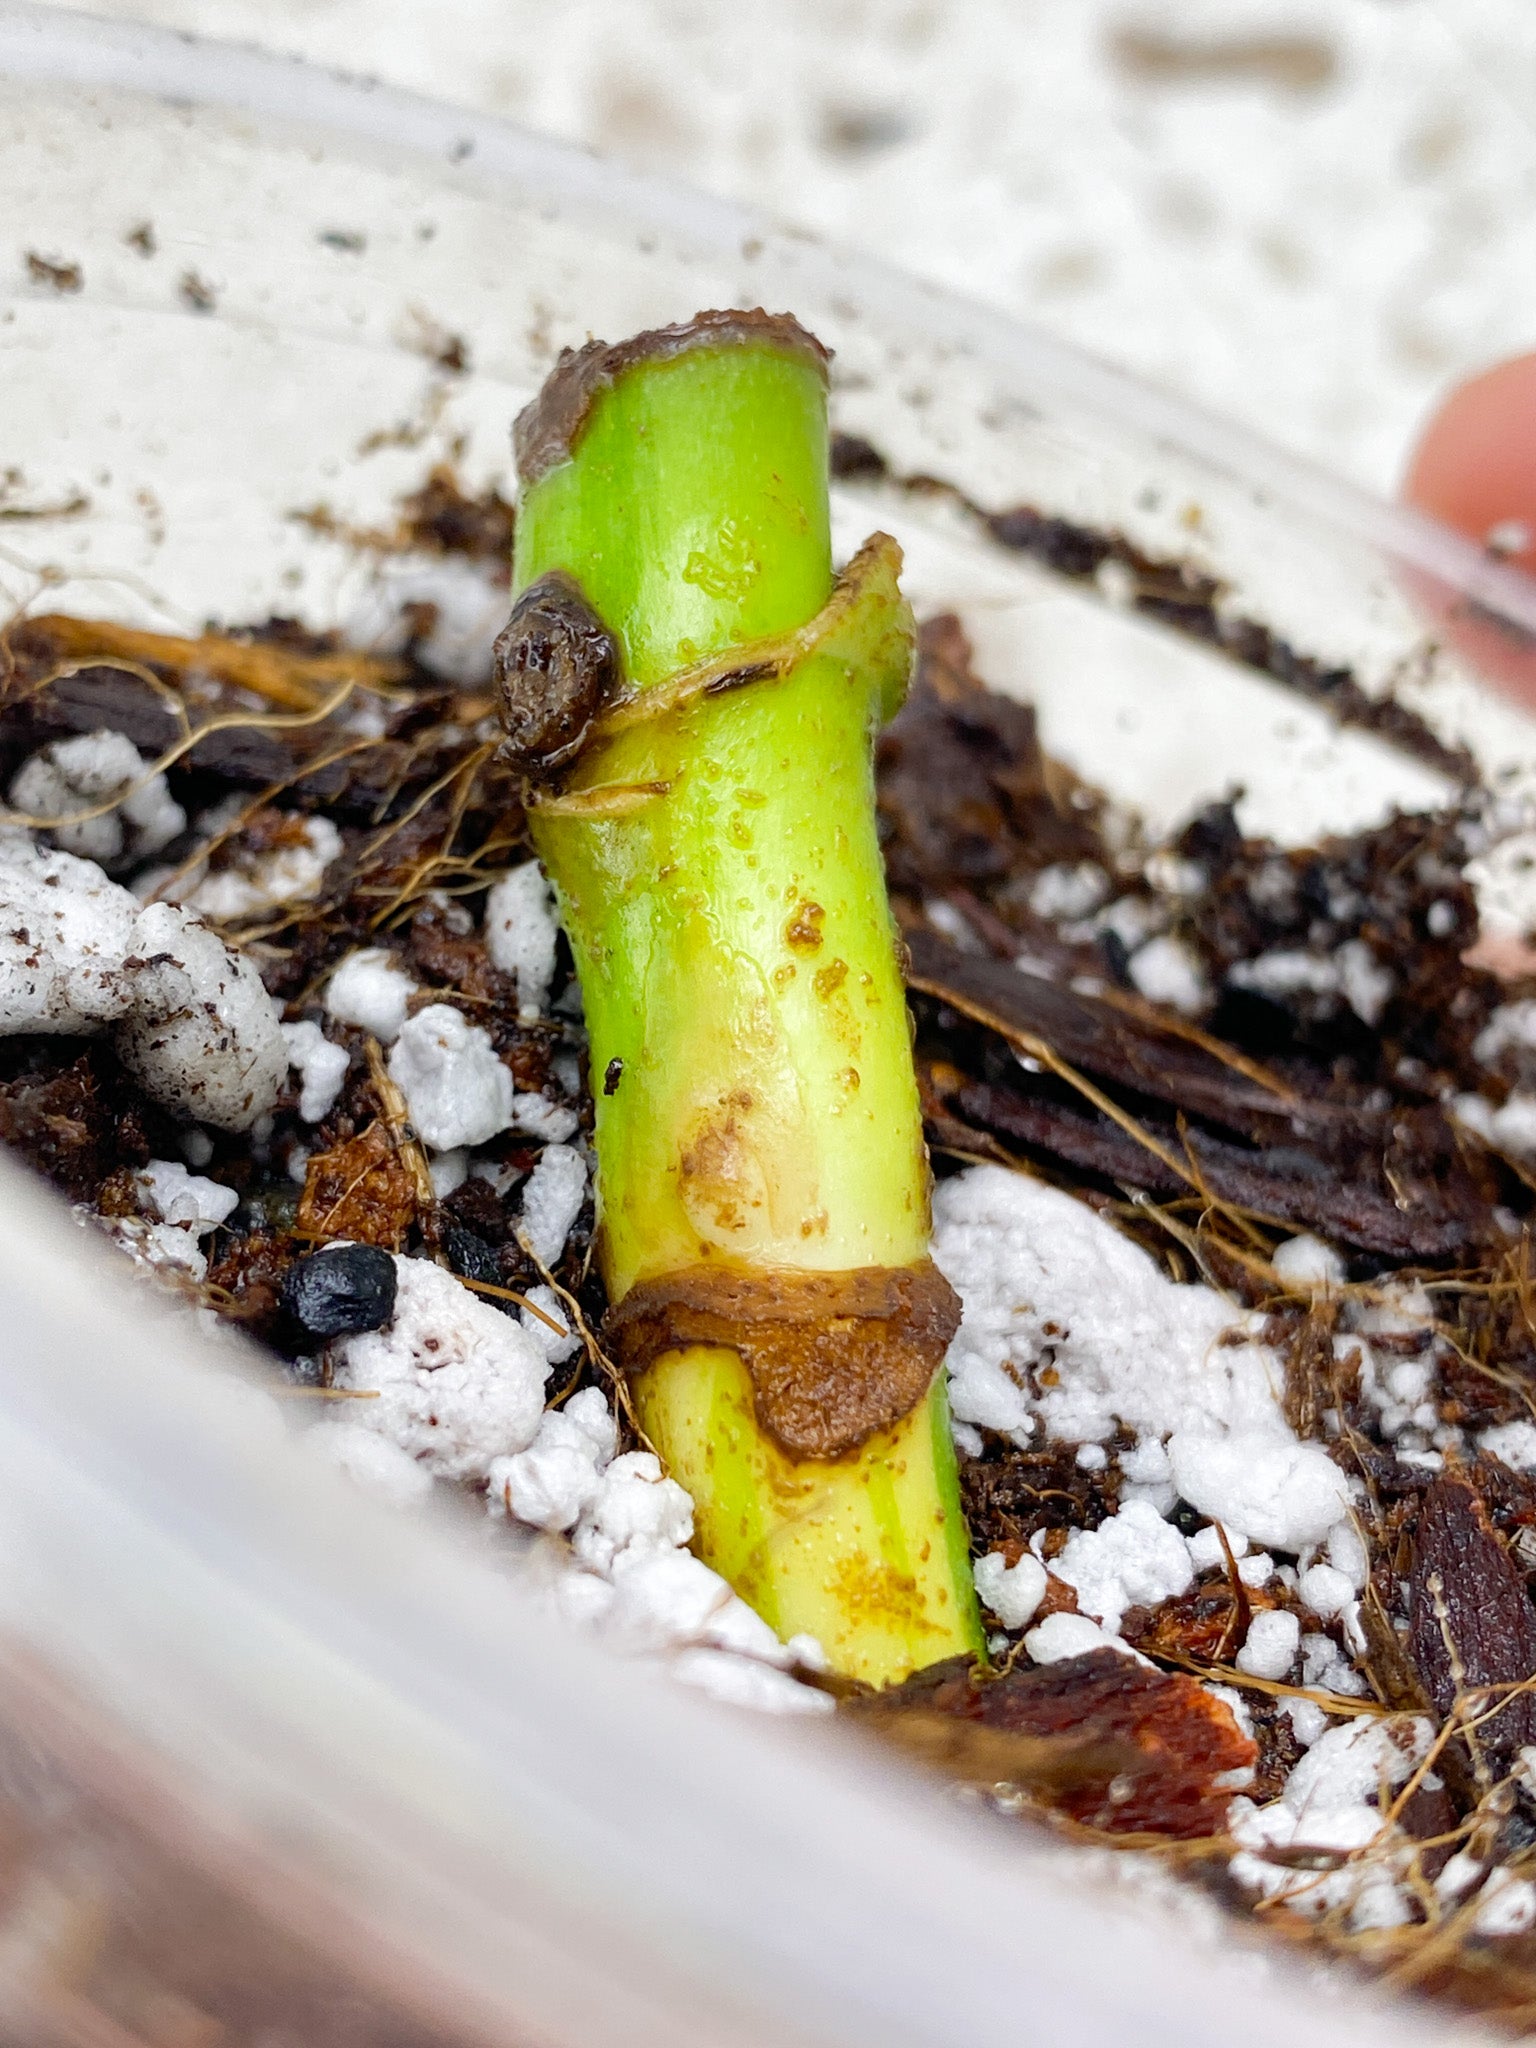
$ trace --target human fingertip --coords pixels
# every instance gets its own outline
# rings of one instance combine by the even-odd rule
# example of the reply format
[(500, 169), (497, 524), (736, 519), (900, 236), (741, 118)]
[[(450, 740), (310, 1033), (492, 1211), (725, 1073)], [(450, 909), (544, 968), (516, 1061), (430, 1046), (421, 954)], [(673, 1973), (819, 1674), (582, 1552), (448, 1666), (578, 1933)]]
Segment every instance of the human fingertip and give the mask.
[(1402, 494), (1413, 505), (1445, 522), (1509, 563), (1536, 572), (1536, 355), (1535, 351), (1506, 360), (1460, 383), (1439, 404), (1412, 451)]

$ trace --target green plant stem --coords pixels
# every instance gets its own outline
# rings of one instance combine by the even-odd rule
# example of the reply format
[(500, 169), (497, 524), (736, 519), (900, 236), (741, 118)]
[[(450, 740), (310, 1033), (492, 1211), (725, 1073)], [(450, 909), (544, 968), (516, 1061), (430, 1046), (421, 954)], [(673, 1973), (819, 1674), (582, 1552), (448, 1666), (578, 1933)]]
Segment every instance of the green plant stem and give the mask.
[[(893, 586), (873, 587), (839, 630), (797, 656), (784, 675), (611, 727), (577, 762), (564, 792), (637, 791), (608, 814), (554, 805), (530, 812), (535, 845), (554, 883), (581, 977), (596, 1095), (602, 1266), (614, 1301), (642, 1280), (723, 1263), (764, 1276), (913, 1265), (928, 1253), (928, 1177), (903, 993), (875, 826), (872, 735), (904, 686), (911, 624)], [(518, 515), (515, 587), (558, 569), (572, 576), (620, 645), (629, 683), (643, 697), (697, 662), (806, 626), (832, 596), (824, 377), (806, 355), (756, 340), (700, 346), (627, 366), (594, 400), (572, 455), (525, 489)], [(878, 1683), (979, 1643), (942, 1381), (903, 1420), (836, 1460), (792, 1459), (757, 1426), (749, 1376), (734, 1349), (696, 1343), (658, 1357), (635, 1384), (641, 1424), (697, 1506), (696, 1546), (781, 1633), (815, 1632), (840, 1671)]]

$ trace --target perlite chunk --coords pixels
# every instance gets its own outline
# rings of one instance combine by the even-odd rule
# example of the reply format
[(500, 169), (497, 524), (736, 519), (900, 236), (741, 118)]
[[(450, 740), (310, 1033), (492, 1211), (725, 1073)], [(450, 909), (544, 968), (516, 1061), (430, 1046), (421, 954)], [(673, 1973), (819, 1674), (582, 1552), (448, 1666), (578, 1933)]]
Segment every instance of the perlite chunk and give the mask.
[(274, 1106), (287, 1072), (287, 1054), (273, 1008), (255, 968), (185, 910), (167, 903), (143, 906), (92, 862), (37, 846), (27, 833), (0, 831), (0, 1037), (27, 1032), (86, 1034), (110, 1030), (122, 1062), (156, 1101), (184, 1116), (225, 1129), (245, 1130)]
[(13, 809), (41, 822), (60, 821), (47, 827), (50, 839), (62, 851), (99, 862), (109, 872), (131, 867), (160, 851), (186, 828), (186, 811), (171, 797), (164, 773), (153, 773), (127, 736), (109, 728), (51, 742), (26, 760), (11, 782), (8, 798)]
[(281, 1027), (291, 1066), (300, 1075), (301, 1089), (298, 1109), (301, 1120), (311, 1124), (321, 1123), (329, 1114), (339, 1095), (349, 1064), (347, 1049), (328, 1039), (318, 1025), (310, 1019)]
[(554, 973), (558, 932), (549, 885), (538, 861), (529, 861), (503, 875), (488, 891), (485, 915), (485, 938), (492, 965), (516, 978), (520, 1019), (526, 1022), (537, 1018), (543, 1010)]
[(338, 1339), (332, 1350), (334, 1384), (341, 1389), (376, 1393), (378, 1399), (349, 1403), (349, 1417), (391, 1438), (435, 1476), (453, 1482), (484, 1480), (497, 1460), (526, 1449), (539, 1428), (550, 1364), (520, 1324), (476, 1297), (451, 1274), (425, 1259), (396, 1257), (397, 1289), (394, 1318), (385, 1328)]
[(323, 1002), (328, 1015), (340, 1023), (357, 1025), (388, 1045), (394, 1042), (405, 1023), (409, 1000), (419, 987), (392, 953), (383, 948), (362, 948), (348, 955), (333, 972)]
[(513, 1120), (514, 1086), (511, 1071), (499, 1058), (485, 1029), (468, 1023), (451, 1004), (431, 1004), (404, 1024), (390, 1056), (389, 1074), (405, 1095), (416, 1131), (427, 1144), (440, 1151), (481, 1144), (509, 1127)]
[[(1164, 1492), (1163, 1511), (1179, 1496), (1234, 1534), (1269, 1548), (1297, 1554), (1322, 1542), (1349, 1514), (1348, 1480), (1321, 1444), (1298, 1442), (1281, 1409), (1283, 1373), (1275, 1353), (1246, 1337), (1233, 1307), (1208, 1287), (1175, 1283), (1153, 1259), (1083, 1201), (1003, 1168), (984, 1165), (944, 1181), (935, 1195), (934, 1257), (963, 1299), (965, 1316), (948, 1354), (953, 1414), (962, 1422), (989, 1427), (1027, 1444), (1037, 1432), (1064, 1443), (1102, 1442), (1118, 1427), (1136, 1432), (1138, 1444), (1119, 1455), (1126, 1478)], [(1103, 1544), (1098, 1532), (1072, 1539), (1080, 1547)], [(1179, 1568), (1170, 1543), (1169, 1569)]]

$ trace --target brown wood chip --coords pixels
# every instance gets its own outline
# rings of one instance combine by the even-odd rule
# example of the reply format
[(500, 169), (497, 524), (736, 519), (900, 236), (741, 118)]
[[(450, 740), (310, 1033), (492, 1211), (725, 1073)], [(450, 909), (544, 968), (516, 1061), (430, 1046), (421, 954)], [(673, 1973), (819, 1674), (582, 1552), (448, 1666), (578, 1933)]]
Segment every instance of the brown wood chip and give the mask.
[[(887, 1692), (846, 1702), (842, 1710), (892, 1740), (927, 1753), (930, 1761), (969, 1777), (979, 1768), (994, 1782), (995, 1744), (973, 1761), (960, 1743), (946, 1754), (931, 1726), (937, 1718), (969, 1723), (1020, 1743), (1018, 1782), (1081, 1823), (1118, 1833), (1152, 1830), (1184, 1840), (1220, 1833), (1233, 1789), (1219, 1780), (1256, 1762), (1257, 1746), (1240, 1731), (1228, 1708), (1194, 1679), (1156, 1671), (1106, 1649), (1041, 1668), (1019, 1667), (995, 1679), (980, 1677), (962, 1659), (938, 1666)], [(913, 1714), (923, 1723), (919, 1738), (905, 1742), (901, 1724)]]
[[(1419, 1513), (1412, 1562), (1409, 1646), (1415, 1667), (1432, 1703), (1442, 1714), (1467, 1689), (1531, 1678), (1536, 1672), (1536, 1617), (1524, 1577), (1493, 1525), (1485, 1502), (1467, 1474), (1454, 1470), (1443, 1475), (1428, 1490)], [(1521, 1693), (1475, 1730), (1474, 1742), (1496, 1773), (1507, 1768), (1519, 1746), (1536, 1741), (1536, 1697)]]

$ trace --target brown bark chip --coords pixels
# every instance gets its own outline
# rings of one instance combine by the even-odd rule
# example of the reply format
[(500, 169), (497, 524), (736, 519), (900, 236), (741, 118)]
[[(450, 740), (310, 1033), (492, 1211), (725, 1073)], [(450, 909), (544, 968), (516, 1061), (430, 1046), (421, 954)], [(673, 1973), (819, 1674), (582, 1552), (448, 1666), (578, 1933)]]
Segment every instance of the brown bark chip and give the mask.
[[(1400, 1259), (1439, 1259), (1487, 1243), (1493, 1229), (1487, 1188), (1469, 1172), (1456, 1132), (1438, 1104), (1374, 1106), (1273, 1087), (1160, 1022), (1142, 1018), (1104, 997), (1018, 970), (1006, 961), (963, 951), (935, 931), (915, 927), (906, 934), (908, 987), (938, 1004), (936, 1031), (947, 1056), (937, 1063), (920, 1041), (926, 1112), (938, 1105), (957, 1123), (1092, 1173), (1166, 1196), (1198, 1188), (1233, 1206)], [(1059, 1099), (1065, 1084), (1053, 1074), (1036, 1079), (1012, 1062), (1006, 1080), (979, 1079), (949, 1064), (950, 1051), (974, 1066), (977, 1057), (945, 1019), (949, 1011), (993, 1033), (1020, 1052), (1062, 1062), (1098, 1092), (1118, 1091), (1127, 1119), (1116, 1123), (1075, 1090), (1071, 1107)]]
[[(1436, 1480), (1424, 1497), (1413, 1546), (1409, 1640), (1412, 1659), (1431, 1702), (1443, 1715), (1459, 1695), (1477, 1687), (1506, 1685), (1536, 1676), (1536, 1617), (1523, 1576), (1494, 1526), (1483, 1498), (1467, 1474), (1452, 1470)], [(1520, 1746), (1536, 1741), (1536, 1696), (1521, 1692), (1474, 1730), (1474, 1744), (1495, 1771), (1506, 1770)]]
[[(929, 1739), (927, 1725), (940, 1717), (966, 1722), (1021, 1744), (1019, 1782), (1082, 1824), (1118, 1833), (1154, 1831), (1186, 1841), (1221, 1833), (1232, 1791), (1227, 1774), (1254, 1766), (1259, 1750), (1239, 1729), (1229, 1709), (1193, 1679), (1152, 1670), (1114, 1651), (1100, 1650), (1046, 1667), (1016, 1669), (989, 1681), (959, 1659), (936, 1667), (887, 1692), (848, 1702), (843, 1710), (904, 1747), (926, 1750), (930, 1760), (962, 1777), (1008, 1777), (994, 1768), (1003, 1752), (991, 1742), (981, 1747), (972, 1770), (958, 1745), (945, 1752)], [(905, 1740), (902, 1722), (914, 1714), (922, 1718), (919, 1742)]]
[(1120, 1778), (1066, 1797), (1062, 1807), (1076, 1819), (1119, 1832), (1154, 1830), (1186, 1839), (1221, 1831), (1232, 1790), (1216, 1781), (1257, 1761), (1256, 1745), (1240, 1731), (1229, 1709), (1191, 1678), (1149, 1670), (1115, 1651), (1097, 1651), (1041, 1669), (1014, 1672), (983, 1692), (981, 1717), (988, 1726), (1037, 1735), (1073, 1733), (1080, 1739), (1122, 1740), (1140, 1753), (1144, 1763), (1128, 1785)]

